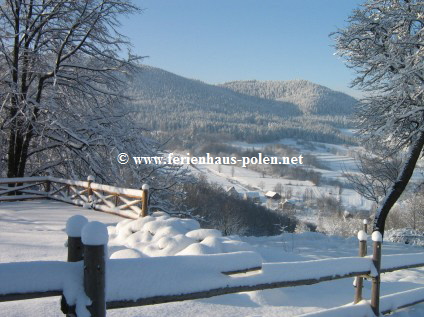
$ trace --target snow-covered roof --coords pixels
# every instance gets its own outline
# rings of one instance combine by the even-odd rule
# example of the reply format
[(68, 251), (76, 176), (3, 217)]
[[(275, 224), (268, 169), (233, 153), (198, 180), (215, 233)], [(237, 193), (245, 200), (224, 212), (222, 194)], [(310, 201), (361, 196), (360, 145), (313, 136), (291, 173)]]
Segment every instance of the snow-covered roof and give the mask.
[(260, 196), (259, 192), (246, 192), (244, 193), (245, 197), (252, 198), (260, 198)]
[(226, 192), (230, 194), (240, 194), (235, 188), (234, 186), (229, 186), (227, 187), (226, 188)]
[(278, 193), (273, 191), (269, 191), (265, 193), (265, 196), (269, 198), (272, 198), (278, 197), (282, 196)]
[(283, 203), (286, 204), (286, 203), (295, 205), (297, 203), (301, 201), (297, 199), (285, 199)]

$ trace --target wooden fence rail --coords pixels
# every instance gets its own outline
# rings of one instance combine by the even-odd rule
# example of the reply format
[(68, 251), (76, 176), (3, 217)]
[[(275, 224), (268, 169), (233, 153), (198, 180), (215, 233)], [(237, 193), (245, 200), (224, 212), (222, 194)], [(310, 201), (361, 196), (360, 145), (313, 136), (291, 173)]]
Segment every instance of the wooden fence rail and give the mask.
[(94, 183), (94, 177), (89, 176), (86, 181), (71, 180), (47, 176), (45, 177), (9, 178), (0, 178), (0, 201), (12, 201), (28, 199), (51, 199), (101, 211), (116, 214), (128, 218), (134, 218), (147, 215), (149, 194), (149, 187), (146, 183), (141, 189), (129, 189)]
[[(8, 263), (0, 264), (0, 281), (13, 281), (13, 285), (6, 283), (0, 284), (0, 301), (5, 301), (63, 295), (61, 306), (63, 312), (69, 316), (76, 316), (77, 306), (82, 304), (76, 301), (78, 291), (84, 291), (93, 304), (86, 306), (92, 317), (104, 317), (107, 309), (139, 306), (210, 297), (232, 293), (312, 284), (349, 277), (365, 277), (373, 279), (373, 289), (371, 305), (357, 298), (359, 292), (355, 291), (355, 301), (359, 304), (338, 307), (325, 311), (310, 314), (306, 316), (326, 316), (343, 315), (343, 311), (357, 311), (359, 316), (377, 316), (381, 313), (386, 313), (424, 301), (424, 288), (379, 297), (379, 278), (381, 273), (424, 266), (424, 253), (380, 256), (381, 243), (379, 235), (375, 233), (373, 239), (374, 253), (372, 257), (352, 257), (288, 263), (262, 263), (260, 258), (253, 252), (243, 252), (202, 256), (190, 256), (105, 260), (104, 250), (107, 243), (107, 231), (105, 227), (94, 235), (106, 236), (104, 244), (93, 244), (84, 235), (90, 225), (83, 216), (73, 216), (67, 222), (68, 245), (68, 263), (59, 261)], [(196, 279), (187, 281), (183, 273), (189, 267), (192, 272), (199, 270)], [(157, 267), (164, 267), (164, 263), (173, 269), (157, 272)], [(358, 235), (361, 245), (366, 234), (362, 231)], [(156, 280), (158, 275), (164, 277), (162, 284)], [(77, 286), (83, 275), (83, 286)], [(179, 287), (184, 283), (184, 291)], [(107, 279), (108, 289), (104, 287)], [(148, 287), (154, 285), (154, 290)], [(363, 285), (356, 284), (356, 288)]]

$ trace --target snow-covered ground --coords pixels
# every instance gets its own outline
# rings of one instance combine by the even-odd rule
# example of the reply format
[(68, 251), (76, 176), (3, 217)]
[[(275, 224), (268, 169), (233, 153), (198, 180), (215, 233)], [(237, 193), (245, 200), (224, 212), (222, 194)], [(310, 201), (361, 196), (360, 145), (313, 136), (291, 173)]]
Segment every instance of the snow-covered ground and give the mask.
[[(268, 191), (274, 191), (275, 185), (282, 184), (285, 190), (290, 189), (294, 199), (301, 199), (306, 190), (312, 190), (315, 197), (321, 197), (334, 194), (336, 199), (340, 199), (347, 210), (370, 210), (372, 206), (372, 202), (365, 200), (357, 193), (351, 189), (343, 189), (341, 194), (338, 193), (339, 189), (336, 186), (322, 185), (317, 186), (310, 181), (304, 181), (264, 175), (260, 172), (238, 166), (230, 165), (199, 165), (192, 169), (196, 173), (200, 173), (206, 176), (209, 181), (220, 185), (225, 188), (233, 186), (238, 192), (243, 193), (254, 190), (264, 194)], [(327, 169), (312, 167), (307, 167), (310, 169), (321, 174), (323, 178), (336, 181), (344, 182), (345, 180), (342, 174), (347, 171), (352, 172), (357, 171), (356, 163), (353, 157), (353, 153), (362, 149), (361, 147), (348, 147), (341, 145), (337, 145), (314, 142), (310, 142), (307, 144), (291, 139), (282, 139), (279, 143), (293, 148), (303, 155), (309, 154), (315, 156), (317, 161)], [(254, 149), (260, 151), (273, 143), (256, 143), (252, 144), (244, 142), (232, 142), (230, 145), (246, 150), (250, 150)]]
[[(295, 316), (309, 312), (342, 305), (352, 302), (354, 291), (351, 278), (313, 285), (233, 294), (204, 299), (108, 311), (108, 316), (167, 316), (183, 317), (192, 316), (261, 316), (265, 317), (276, 316)], [(0, 203), (0, 262), (66, 260), (66, 250), (64, 244), (66, 237), (64, 230), (67, 218), (75, 214), (81, 214), (92, 220), (98, 220), (110, 225), (110, 234), (116, 233), (115, 224), (123, 219), (116, 216), (51, 201), (29, 201), (25, 202)], [(240, 237), (241, 241), (250, 245), (250, 249), (258, 253), (265, 263), (307, 261), (339, 257), (353, 256), (357, 254), (357, 238), (344, 239), (337, 237), (330, 237), (320, 234), (306, 233), (304, 234), (288, 234), (272, 237)], [(0, 316), (61, 316), (58, 297), (0, 303)], [(382, 294), (388, 294), (424, 286), (424, 269), (411, 269), (383, 275)], [(422, 252), (422, 248), (400, 244), (384, 243), (383, 254), (392, 254)], [(418, 305), (393, 315), (400, 317), (424, 316), (424, 305)], [(366, 283), (364, 293), (365, 299), (370, 297), (370, 284)], [(194, 228), (189, 236), (195, 237), (200, 233)], [(109, 253), (116, 251), (116, 235), (115, 244)], [(187, 268), (187, 276), (190, 276), (190, 268)], [(147, 287), (150, 285), (140, 285), (140, 287)], [(127, 275), (125, 279), (132, 280)]]
[[(280, 144), (288, 146), (299, 151), (303, 155), (307, 154), (315, 156), (320, 163), (327, 168), (325, 170), (315, 169), (318, 171), (322, 172), (324, 177), (331, 178), (338, 178), (342, 176), (343, 171), (357, 171), (357, 167), (353, 156), (351, 155), (356, 151), (360, 151), (364, 148), (357, 146), (350, 146), (316, 142), (308, 142), (298, 141), (294, 139), (286, 138), (288, 139), (282, 139), (275, 144)], [(259, 143), (251, 144), (244, 142), (234, 142), (230, 144), (247, 150), (250, 149), (260, 150), (268, 146), (274, 143)]]
[[(315, 197), (320, 197), (331, 196), (341, 201), (345, 209), (349, 211), (371, 211), (373, 203), (365, 199), (352, 189), (343, 187), (340, 194), (340, 187), (327, 185), (323, 182), (317, 186), (310, 181), (303, 181), (267, 175), (260, 172), (238, 166), (230, 165), (197, 165), (193, 172), (205, 175), (210, 182), (216, 183), (225, 188), (233, 186), (238, 192), (243, 193), (250, 191), (258, 191), (263, 195), (268, 191), (274, 191), (275, 185), (279, 183), (284, 186), (284, 190), (291, 190), (293, 199), (302, 200), (306, 190), (311, 190)], [(365, 151), (363, 147), (359, 146), (336, 145), (327, 143), (313, 142), (306, 142), (305, 141), (286, 138), (274, 143), (249, 143), (238, 141), (227, 144), (245, 150), (263, 151), (267, 146), (271, 146), (277, 144), (281, 144), (296, 150), (303, 155), (310, 155), (316, 158), (321, 167), (307, 166), (308, 169), (321, 173), (323, 179), (344, 183), (347, 180), (343, 177), (343, 173), (347, 172), (354, 173), (358, 172), (358, 167), (354, 157), (359, 153)], [(418, 182), (423, 180), (422, 166), (424, 163), (420, 161), (417, 165), (422, 169), (416, 169), (411, 180)], [(351, 136), (355, 130), (347, 129), (341, 129), (346, 134)]]

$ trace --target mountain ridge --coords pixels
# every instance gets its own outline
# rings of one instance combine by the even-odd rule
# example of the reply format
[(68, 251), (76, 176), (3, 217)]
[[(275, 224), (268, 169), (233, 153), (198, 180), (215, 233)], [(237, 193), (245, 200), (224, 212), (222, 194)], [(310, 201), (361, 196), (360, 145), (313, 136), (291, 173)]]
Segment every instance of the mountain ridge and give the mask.
[(154, 99), (161, 100), (165, 103), (177, 103), (207, 111), (214, 111), (219, 110), (225, 113), (225, 109), (215, 109), (220, 105), (224, 106), (228, 105), (232, 107), (230, 110), (246, 110), (250, 112), (261, 112), (265, 110), (258, 106), (261, 102), (268, 111), (281, 115), (299, 115), (301, 114), (297, 106), (289, 102), (274, 100), (261, 100), (262, 98), (251, 96), (229, 89), (215, 85), (209, 84), (199, 80), (187, 78), (162, 69), (143, 65), (140, 72), (137, 75), (139, 86), (136, 93), (137, 98), (140, 98), (145, 101)]
[(159, 68), (148, 66), (140, 66), (138, 71), (128, 84), (128, 91), (134, 100), (133, 104), (135, 115), (142, 127), (168, 137), (193, 140), (205, 139), (215, 136), (251, 142), (269, 141), (288, 137), (315, 140), (327, 139), (337, 143), (344, 142), (345, 138), (339, 134), (338, 128), (348, 126), (350, 121), (348, 117), (356, 100), (345, 94), (332, 91), (328, 88), (306, 81), (291, 81), (287, 84), (277, 81), (262, 82), (256, 81), (238, 81), (221, 85), (212, 85), (198, 80), (186, 78)]
[(354, 111), (355, 106), (358, 101), (354, 98), (345, 93), (333, 90), (325, 86), (302, 79), (296, 79), (294, 80), (240, 80), (227, 82), (218, 85), (237, 92), (269, 100), (273, 100), (292, 103), (298, 106), (299, 110), (304, 114), (333, 115), (351, 115)]

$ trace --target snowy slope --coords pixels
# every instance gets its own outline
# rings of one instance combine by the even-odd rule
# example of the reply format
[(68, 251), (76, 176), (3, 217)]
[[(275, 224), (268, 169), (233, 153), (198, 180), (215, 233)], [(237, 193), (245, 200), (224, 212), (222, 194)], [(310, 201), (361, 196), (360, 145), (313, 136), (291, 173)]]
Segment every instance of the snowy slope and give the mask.
[[(261, 316), (265, 317), (278, 316), (295, 316), (305, 313), (350, 303), (354, 294), (351, 278), (316, 285), (227, 295), (206, 299), (108, 311), (108, 316), (167, 316), (227, 316)], [(73, 214), (83, 214), (91, 220), (100, 220), (112, 225), (123, 218), (55, 202), (36, 201), (30, 202), (0, 203), (0, 246), (1, 262), (39, 260), (65, 260), (66, 250), (63, 245), (66, 236), (64, 230), (66, 219)], [(326, 259), (336, 257), (355, 256), (357, 252), (357, 238), (344, 239), (317, 234), (307, 233), (299, 235), (286, 234), (274, 237), (247, 237), (241, 239), (250, 245), (253, 251), (259, 253), (266, 263), (285, 262)], [(0, 303), (1, 316), (62, 316), (59, 307), (59, 298), (46, 298), (23, 301)], [(424, 273), (422, 269), (413, 269), (383, 275), (382, 293), (387, 294), (419, 287), (424, 284)], [(421, 252), (422, 248), (385, 243), (382, 253), (389, 254)], [(420, 305), (393, 316), (401, 317), (423, 316), (424, 306)], [(369, 297), (370, 286), (367, 282), (364, 296)]]

